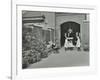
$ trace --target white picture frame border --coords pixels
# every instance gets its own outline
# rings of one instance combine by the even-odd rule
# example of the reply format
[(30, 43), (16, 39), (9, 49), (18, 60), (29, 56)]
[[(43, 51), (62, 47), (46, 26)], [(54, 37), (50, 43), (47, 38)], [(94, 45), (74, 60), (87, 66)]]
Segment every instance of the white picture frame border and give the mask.
[[(37, 5), (40, 3), (35, 3), (19, 1), (13, 0), (12, 3), (12, 18), (11, 16), (12, 20), (12, 51), (11, 58), (12, 56), (11, 63), (11, 76), (12, 80), (19, 79), (17, 80), (21, 79), (22, 80), (30, 78), (34, 79), (35, 78), (39, 78), (50, 77), (59, 76), (82, 75), (93, 74), (97, 72), (97, 48), (95, 47), (97, 43), (96, 38), (94, 40), (94, 37), (96, 37), (96, 28), (95, 30), (96, 24), (96, 7), (92, 6), (87, 6), (73, 5), (57, 4), (53, 4), (41, 3), (41, 5)], [(22, 31), (21, 26), (22, 28), (22, 16), (21, 11), (23, 10), (30, 10), (37, 11), (35, 10), (40, 11), (38, 10), (47, 11), (52, 11), (50, 12), (57, 11), (64, 12), (81, 13), (89, 13), (90, 15), (90, 28), (91, 26), (90, 31), (90, 64), (89, 68), (88, 66), (80, 67), (70, 67), (54, 68), (50, 68), (30, 69), (22, 70), (21, 59), (21, 43), (22, 45), (21, 40), (22, 34), (21, 36)]]

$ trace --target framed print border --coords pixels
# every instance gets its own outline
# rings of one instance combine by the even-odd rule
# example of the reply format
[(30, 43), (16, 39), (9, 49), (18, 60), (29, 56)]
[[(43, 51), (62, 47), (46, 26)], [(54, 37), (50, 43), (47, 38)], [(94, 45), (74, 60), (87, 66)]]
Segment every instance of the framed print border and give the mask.
[[(82, 71), (82, 73), (85, 73), (86, 74), (87, 71), (88, 73), (95, 73), (97, 68), (96, 68), (96, 55), (93, 54), (91, 54), (92, 56), (91, 56), (93, 60), (89, 62), (92, 62), (93, 65), (90, 66), (90, 67), (84, 67), (84, 68), (79, 69), (78, 67), (74, 67), (74, 68), (67, 68), (67, 67), (64, 67), (64, 69), (63, 68), (57, 68), (57, 69), (53, 68), (52, 69), (50, 68), (50, 69), (43, 69), (41, 70), (41, 69), (37, 69), (35, 70), (35, 69), (34, 70), (31, 70), (32, 71), (32, 73), (30, 73), (30, 70), (25, 70), (23, 71), (21, 68), (22, 66), (21, 66), (21, 62), (20, 61), (21, 60), (21, 57), (20, 58), (21, 54), (19, 54), (19, 51), (22, 50), (20, 49), (21, 48), (21, 45), (20, 44), (22, 43), (20, 41), (22, 40), (20, 38), (23, 36), (21, 35), (21, 30), (22, 30), (20, 27), (22, 23), (21, 23), (21, 21), (22, 20), (21, 17), (22, 17), (21, 12), (22, 10), (31, 10), (32, 9), (33, 11), (37, 9), (39, 12), (40, 8), (42, 9), (42, 11), (51, 11), (51, 12), (53, 11), (54, 12), (54, 11), (58, 11), (59, 12), (60, 11), (60, 12), (67, 12), (68, 9), (68, 12), (72, 12), (73, 13), (73, 12), (76, 12), (79, 13), (80, 12), (80, 13), (89, 13), (90, 15), (94, 17), (91, 17), (91, 22), (90, 23), (91, 23), (90, 26), (92, 27), (91, 30), (93, 33), (90, 32), (91, 35), (93, 35), (91, 36), (92, 38), (90, 40), (92, 40), (94, 36), (96, 36), (96, 31), (94, 30), (95, 28), (94, 27), (96, 25), (96, 22), (93, 22), (96, 21), (96, 8), (95, 7), (90, 7), (90, 6), (89, 7), (84, 7), (82, 6), (82, 7), (77, 7), (77, 6), (74, 7), (74, 5), (73, 6), (72, 5), (69, 6), (69, 5), (67, 6), (67, 5), (60, 5), (60, 4), (58, 4), (55, 6), (55, 4), (45, 4), (45, 3), (42, 4), (41, 5), (38, 5), (37, 3), (24, 3), (24, 2), (16, 2), (14, 1), (12, 2), (12, 17), (11, 18), (12, 18), (12, 21), (11, 21), (12, 23), (11, 24), (12, 24), (11, 30), (12, 29), (11, 35), (12, 35), (12, 53), (11, 53), (11, 57), (13, 58), (11, 59), (11, 65), (12, 67), (11, 67), (11, 78), (12, 78), (12, 80), (17, 79), (17, 78), (22, 78), (23, 79), (23, 76), (27, 77), (25, 75), (29, 76), (28, 78), (31, 77), (31, 78), (33, 78), (31, 74), (33, 74), (33, 72), (36, 72), (36, 74), (40, 73), (40, 75), (38, 76), (36, 75), (34, 77), (39, 77), (43, 73), (43, 77), (47, 72), (48, 74), (52, 74), (52, 76), (56, 76), (57, 74), (56, 74), (58, 72), (58, 75), (60, 75), (62, 73), (63, 74), (63, 73), (66, 73), (65, 75), (67, 75), (67, 73), (69, 74), (72, 75), (73, 73), (75, 74), (76, 73), (79, 75), (81, 72), (80, 70), (82, 70), (83, 69), (84, 71)], [(90, 45), (92, 45), (92, 47), (91, 48), (95, 48), (91, 52), (93, 53), (94, 52), (96, 53), (96, 51), (93, 51), (96, 50), (96, 48), (93, 47), (93, 45), (95, 45), (98, 44), (96, 43), (96, 40), (94, 40), (95, 41), (90, 44)], [(60, 11), (62, 9), (66, 11)], [(27, 75), (26, 73), (29, 73), (29, 75)], [(91, 72), (90, 69), (93, 69)], [(66, 72), (64, 72), (66, 69), (67, 73)], [(61, 69), (58, 71), (58, 69)], [(43, 9), (44, 7), (45, 9)], [(25, 73), (25, 75), (23, 73)], [(31, 75), (30, 77), (29, 75)], [(95, 44), (94, 43), (95, 42)], [(93, 56), (95, 56), (93, 57)], [(75, 69), (77, 69), (75, 70)], [(47, 71), (47, 70), (49, 70)], [(44, 73), (43, 72), (44, 71)], [(78, 72), (80, 72), (78, 73)], [(72, 7), (71, 7), (72, 6)], [(48, 10), (49, 9), (49, 10)], [(19, 39), (20, 39), (20, 40)], [(19, 49), (20, 49), (20, 50)], [(60, 73), (61, 72), (61, 73)], [(53, 73), (53, 74), (52, 74)]]

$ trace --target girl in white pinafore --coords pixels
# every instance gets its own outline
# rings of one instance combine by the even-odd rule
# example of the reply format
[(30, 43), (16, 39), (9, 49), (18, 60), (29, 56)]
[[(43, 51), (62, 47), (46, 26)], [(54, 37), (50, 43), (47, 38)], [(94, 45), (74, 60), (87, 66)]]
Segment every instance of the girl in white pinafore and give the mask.
[(76, 32), (76, 36), (77, 40), (76, 45), (77, 48), (80, 48), (81, 45), (80, 40), (79, 34), (80, 33)]

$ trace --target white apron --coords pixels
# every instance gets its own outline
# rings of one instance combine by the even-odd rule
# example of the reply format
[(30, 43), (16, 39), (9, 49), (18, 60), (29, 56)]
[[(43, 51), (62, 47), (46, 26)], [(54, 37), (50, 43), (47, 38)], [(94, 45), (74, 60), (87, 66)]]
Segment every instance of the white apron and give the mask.
[(71, 42), (73, 41), (68, 41), (66, 38), (65, 41), (64, 47), (66, 48), (70, 47), (74, 47), (73, 43)]
[(77, 39), (76, 47), (80, 47), (81, 43), (80, 42), (80, 38), (78, 36)]

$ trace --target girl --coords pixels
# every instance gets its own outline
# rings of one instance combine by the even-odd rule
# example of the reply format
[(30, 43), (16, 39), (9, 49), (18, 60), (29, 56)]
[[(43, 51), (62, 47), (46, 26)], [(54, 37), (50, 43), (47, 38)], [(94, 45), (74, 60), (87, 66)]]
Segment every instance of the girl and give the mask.
[(80, 50), (80, 46), (81, 46), (79, 34), (80, 33), (76, 32), (76, 39), (77, 37), (76, 46), (78, 50)]

